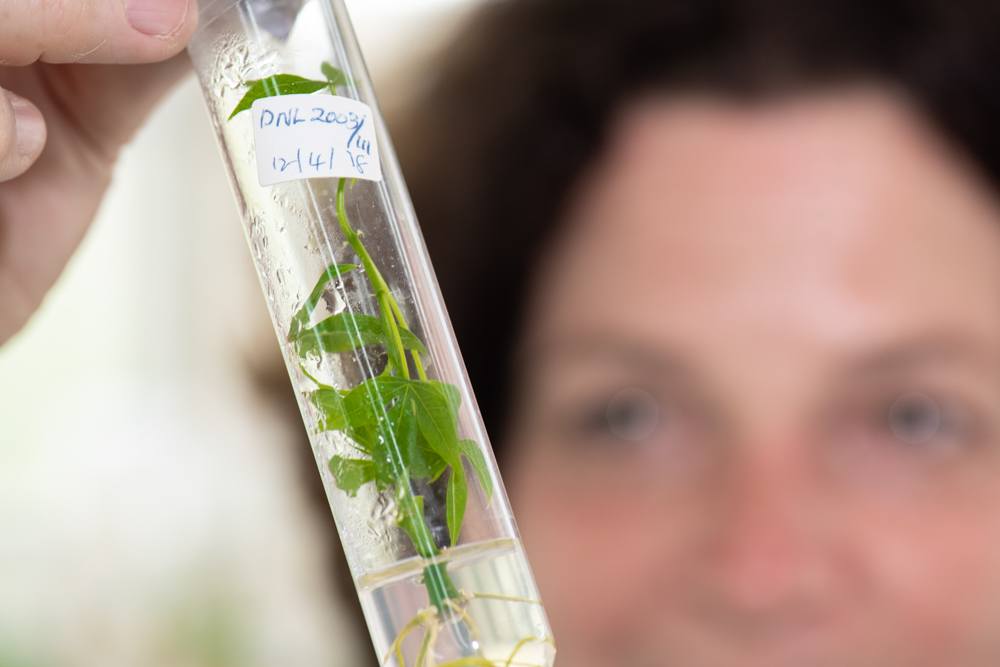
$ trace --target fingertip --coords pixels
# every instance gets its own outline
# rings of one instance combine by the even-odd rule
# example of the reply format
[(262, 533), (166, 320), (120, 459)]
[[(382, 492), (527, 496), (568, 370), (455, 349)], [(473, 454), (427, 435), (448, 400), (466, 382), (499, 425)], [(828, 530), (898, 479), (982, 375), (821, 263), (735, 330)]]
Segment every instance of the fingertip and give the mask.
[(34, 161), (42, 151), (46, 142), (47, 130), (44, 118), (40, 110), (31, 102), (25, 98), (12, 93), (7, 93), (14, 111), (16, 136), (15, 149), (21, 156), (29, 158)]
[[(113, 64), (149, 64), (163, 62), (183, 53), (197, 27), (198, 19), (197, 0), (127, 0), (125, 30), (130, 33), (107, 43), (98, 51), (82, 59), (82, 62)], [(155, 5), (168, 5), (181, 10), (179, 17), (175, 20), (169, 9), (157, 10), (140, 9), (136, 4)]]
[(46, 123), (40, 110), (30, 101), (9, 91), (0, 91), (0, 97), (4, 98), (0, 104), (4, 108), (0, 113), (0, 170), (0, 181), (6, 181), (21, 175), (36, 161), (43, 151), (47, 137)]
[(126, 0), (125, 9), (126, 18), (131, 27), (143, 36), (155, 38), (163, 50), (160, 56), (166, 58), (175, 55), (185, 47), (195, 29), (197, 22), (197, 0)]

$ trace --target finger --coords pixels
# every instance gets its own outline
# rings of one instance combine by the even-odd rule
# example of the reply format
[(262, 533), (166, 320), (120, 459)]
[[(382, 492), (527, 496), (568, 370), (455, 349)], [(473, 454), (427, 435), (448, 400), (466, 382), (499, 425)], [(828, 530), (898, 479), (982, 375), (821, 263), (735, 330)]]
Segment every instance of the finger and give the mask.
[(103, 116), (99, 114), (93, 115), (95, 131), (99, 132), (113, 144), (122, 145), (129, 141), (156, 105), (183, 77), (191, 72), (191, 63), (187, 53), (182, 53), (165, 62), (139, 68), (128, 66), (100, 66), (100, 72), (94, 73), (108, 94), (122, 101), (116, 108)]
[[(164, 62), (146, 65), (82, 65), (78, 66), (40, 65), (38, 70), (50, 85), (38, 89), (40, 105), (51, 125), (56, 125), (65, 117), (74, 131), (83, 132), (104, 157), (113, 158), (120, 147), (130, 139), (157, 102), (186, 74), (190, 72), (190, 61), (186, 53), (181, 53)], [(33, 95), (31, 89), (24, 89), (25, 94)]]
[(0, 65), (25, 65), (41, 60), (47, 62), (130, 63), (153, 62), (169, 58), (183, 49), (195, 26), (197, 15), (196, 0), (4, 0), (0, 5)]
[(37, 160), (43, 149), (46, 138), (46, 126), (41, 112), (27, 99), (6, 91), (0, 90), (0, 182), (10, 180), (21, 175)]

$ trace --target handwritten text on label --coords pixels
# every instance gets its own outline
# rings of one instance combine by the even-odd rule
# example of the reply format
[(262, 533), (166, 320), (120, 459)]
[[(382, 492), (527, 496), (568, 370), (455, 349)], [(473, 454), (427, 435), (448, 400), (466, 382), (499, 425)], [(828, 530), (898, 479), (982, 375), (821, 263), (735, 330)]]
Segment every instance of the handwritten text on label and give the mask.
[(257, 99), (252, 106), (252, 120), (259, 181), (262, 186), (306, 178), (343, 177), (380, 181), (382, 176), (371, 108), (357, 100), (325, 94), (298, 94)]

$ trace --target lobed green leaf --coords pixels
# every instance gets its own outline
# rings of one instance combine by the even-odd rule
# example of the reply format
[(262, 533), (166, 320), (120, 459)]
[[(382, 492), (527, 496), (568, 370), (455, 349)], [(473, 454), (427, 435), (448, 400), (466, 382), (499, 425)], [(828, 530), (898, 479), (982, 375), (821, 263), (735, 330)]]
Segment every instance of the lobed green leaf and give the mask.
[(385, 376), (379, 379), (385, 395), (413, 405), (418, 427), (428, 446), (450, 466), (456, 467), (461, 465), (457, 434), (457, 390), (450, 385), (430, 380), (412, 380), (391, 376)]
[[(460, 395), (457, 387), (436, 381), (407, 379), (387, 374), (368, 379), (349, 391), (341, 392), (332, 388), (321, 388), (311, 394), (313, 401), (324, 411), (326, 428), (344, 431), (356, 444), (359, 450), (370, 457), (366, 460), (335, 457), (331, 461), (338, 487), (353, 495), (363, 483), (375, 482), (380, 490), (397, 488), (401, 482), (398, 466), (402, 462), (410, 479), (437, 480), (446, 470), (450, 470), (446, 495), (446, 519), (453, 546), (459, 541), (468, 501), (468, 481), (463, 462), (468, 461), (489, 499), (493, 494), (493, 484), (484, 454), (473, 440), (458, 440), (457, 426)], [(400, 517), (400, 525), (409, 532), (412, 527), (413, 517)]]
[(351, 459), (339, 456), (333, 456), (329, 462), (329, 468), (338, 487), (352, 497), (356, 495), (361, 486), (376, 479), (376, 472), (375, 465), (371, 460)]

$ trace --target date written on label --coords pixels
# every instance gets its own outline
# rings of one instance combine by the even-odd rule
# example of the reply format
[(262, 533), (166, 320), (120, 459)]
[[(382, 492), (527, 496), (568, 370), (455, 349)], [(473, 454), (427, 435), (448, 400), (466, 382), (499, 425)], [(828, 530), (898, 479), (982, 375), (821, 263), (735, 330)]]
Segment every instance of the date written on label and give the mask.
[(297, 94), (263, 98), (255, 101), (252, 108), (254, 144), (259, 182), (263, 186), (300, 179), (315, 178), (344, 177), (380, 181), (382, 177), (372, 111), (368, 106), (356, 100), (325, 94)]

